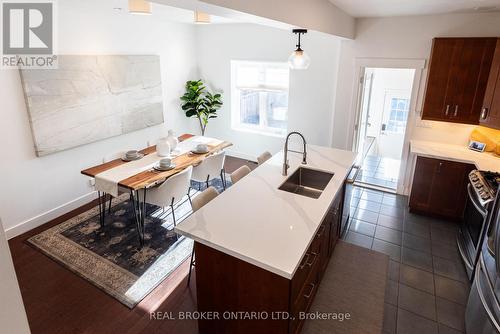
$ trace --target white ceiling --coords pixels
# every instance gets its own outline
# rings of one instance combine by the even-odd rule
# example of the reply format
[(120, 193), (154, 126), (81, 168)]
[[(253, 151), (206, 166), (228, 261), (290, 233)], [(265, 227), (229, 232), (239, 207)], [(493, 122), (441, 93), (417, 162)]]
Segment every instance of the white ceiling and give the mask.
[(477, 12), (500, 11), (500, 0), (328, 0), (338, 7), (352, 16), (357, 17), (377, 17), (398, 16), (421, 15), (426, 15), (450, 13), (465, 12)]
[[(191, 10), (164, 5), (156, 3), (152, 3), (152, 18), (154, 19), (194, 24), (194, 12)], [(105, 6), (109, 10), (113, 10), (114, 14), (132, 15), (128, 13), (128, 0), (119, 0), (105, 1), (99, 0), (98, 2), (100, 6)], [(211, 23), (215, 24), (232, 23), (237, 23), (240, 21), (219, 16), (211, 15)], [(95, 0), (91, 1), (85, 0), (95, 6), (96, 4)]]

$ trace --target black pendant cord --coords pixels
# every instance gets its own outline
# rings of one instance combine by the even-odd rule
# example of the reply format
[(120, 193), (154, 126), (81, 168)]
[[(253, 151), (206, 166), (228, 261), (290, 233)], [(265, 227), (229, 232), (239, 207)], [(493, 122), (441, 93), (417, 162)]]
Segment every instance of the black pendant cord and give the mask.
[(297, 47), (296, 51), (304, 51), (301, 48), (301, 35), (307, 33), (307, 29), (293, 29), (292, 31), (293, 33), (298, 35), (298, 44), (295, 46)]

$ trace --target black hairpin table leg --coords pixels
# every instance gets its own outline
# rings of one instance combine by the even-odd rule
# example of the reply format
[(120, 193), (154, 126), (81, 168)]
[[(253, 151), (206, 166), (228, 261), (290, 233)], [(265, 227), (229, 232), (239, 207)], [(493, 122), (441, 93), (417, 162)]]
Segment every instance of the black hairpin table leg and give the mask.
[(140, 244), (141, 248), (144, 244), (145, 226), (146, 204), (146, 199), (147, 189), (143, 189), (143, 195), (141, 199), (141, 194), (139, 190), (131, 190), (131, 197), (133, 205), (134, 211), (134, 215), (136, 223), (136, 227), (139, 239)]
[(106, 193), (99, 191), (98, 192), (98, 196), (99, 214), (99, 221), (102, 229), (104, 227), (105, 219)]

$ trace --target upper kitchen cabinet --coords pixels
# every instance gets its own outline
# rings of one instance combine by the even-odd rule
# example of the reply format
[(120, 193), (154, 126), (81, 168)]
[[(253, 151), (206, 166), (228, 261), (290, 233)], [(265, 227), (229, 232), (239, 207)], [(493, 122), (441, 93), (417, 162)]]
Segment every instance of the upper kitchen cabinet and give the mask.
[(459, 123), (478, 124), (481, 111), (483, 107), (483, 102), (497, 39), (493, 38), (434, 38), (432, 48), (427, 85), (422, 115), (422, 119)]
[(500, 39), (497, 39), (496, 47), (490, 72), (485, 94), (483, 106), (480, 117), (480, 124), (492, 128), (500, 129)]

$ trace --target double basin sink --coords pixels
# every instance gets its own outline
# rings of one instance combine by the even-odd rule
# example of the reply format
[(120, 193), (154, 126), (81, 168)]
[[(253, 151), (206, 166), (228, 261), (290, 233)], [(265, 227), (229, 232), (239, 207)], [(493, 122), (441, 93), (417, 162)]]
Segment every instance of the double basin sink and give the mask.
[(327, 172), (301, 167), (300, 167), (292, 174), (286, 180), (278, 189), (284, 191), (316, 199), (318, 199), (334, 175), (335, 174)]

